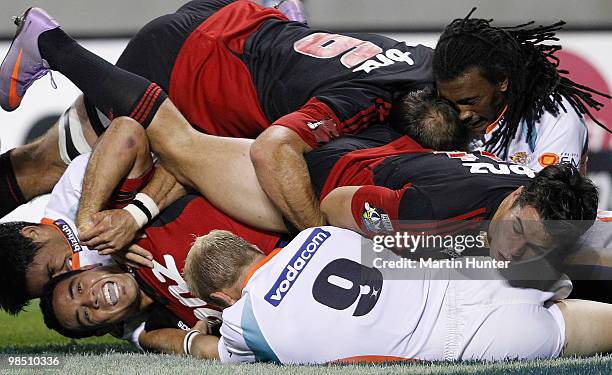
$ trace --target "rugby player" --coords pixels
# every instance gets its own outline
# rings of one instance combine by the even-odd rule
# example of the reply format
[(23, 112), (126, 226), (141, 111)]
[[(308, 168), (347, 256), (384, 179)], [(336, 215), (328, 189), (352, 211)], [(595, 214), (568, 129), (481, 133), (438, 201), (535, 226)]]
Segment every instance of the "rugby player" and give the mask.
[[(376, 268), (364, 261), (363, 252), (371, 243), (352, 231), (331, 227), (320, 227), (303, 231), (289, 245), (266, 256), (255, 246), (227, 231), (215, 231), (198, 239), (188, 254), (184, 271), (187, 285), (200, 298), (224, 307), (221, 338), (192, 330), (189, 351), (203, 357), (229, 363), (261, 361), (310, 364), (343, 361), (448, 360), (487, 360), (552, 358), (562, 355), (581, 355), (606, 352), (612, 349), (609, 320), (612, 316), (612, 306), (586, 301), (566, 301), (550, 304), (553, 293), (532, 289), (511, 288), (502, 280), (477, 281), (461, 279), (450, 269), (420, 273), (416, 270), (404, 278), (390, 277), (389, 270)], [(125, 288), (121, 295), (121, 307), (142, 302), (136, 297), (138, 290), (130, 274), (116, 274), (106, 268), (63, 275), (49, 285), (55, 287), (42, 298), (43, 313), (53, 329), (85, 332), (93, 328), (80, 314), (90, 309), (97, 330), (129, 314), (129, 310), (95, 302), (100, 284), (112, 281)], [(395, 254), (384, 250), (382, 256), (397, 259)], [(321, 330), (312, 330), (313, 321), (320, 326)]]
[[(592, 224), (596, 216), (598, 198), (595, 186), (570, 165), (552, 166), (537, 174), (527, 167), (504, 162), (489, 153), (439, 152), (424, 148), (413, 139), (382, 125), (365, 131), (360, 135), (348, 136), (309, 153), (306, 157), (315, 191), (323, 203), (322, 208), (330, 222), (337, 226), (353, 229), (369, 235), (384, 231), (393, 232), (417, 225), (419, 231), (442, 233), (457, 231), (461, 228), (489, 232), (492, 257), (510, 261), (532, 257), (539, 253), (545, 253), (563, 241), (566, 246), (571, 246)], [(244, 190), (239, 185), (258, 186), (249, 160), (233, 156), (248, 153), (249, 141), (203, 135), (199, 156), (202, 160), (200, 173), (213, 180), (227, 172), (223, 159), (234, 159), (232, 174), (236, 175), (233, 182), (221, 185), (214, 194), (232, 195), (233, 190)], [(464, 134), (445, 130), (459, 128), (454, 110), (442, 102), (437, 102), (431, 91), (425, 90), (408, 96), (405, 106), (415, 122), (406, 129), (421, 141), (449, 139), (447, 145), (466, 144)], [(85, 181), (96, 181), (98, 194), (84, 194), (84, 201), (103, 202), (100, 194), (110, 191), (118, 181), (106, 176), (115, 169), (114, 149), (97, 148), (92, 158), (100, 160), (88, 169)], [(236, 199), (260, 208), (255, 211), (244, 210), (241, 216), (261, 229), (282, 221), (278, 211), (261, 209), (273, 205), (264, 194), (250, 195), (241, 193)], [(88, 245), (105, 247), (110, 235), (96, 233)], [(556, 236), (555, 222), (565, 222), (563, 237)], [(521, 228), (504, 235), (508, 225)], [(407, 227), (400, 221), (421, 221), (420, 225), (409, 222)], [(386, 218), (374, 223), (372, 211), (376, 218)], [(435, 226), (422, 221), (438, 221)], [(221, 204), (217, 207), (226, 212), (225, 206)]]
[[(144, 231), (146, 238), (140, 238), (132, 250), (141, 255), (149, 255), (150, 268), (135, 271), (148, 287), (147, 291), (156, 304), (139, 310), (127, 323), (122, 335), (136, 344), (151, 350), (182, 352), (181, 341), (186, 332), (176, 330), (193, 327), (199, 319), (211, 318), (211, 323), (215, 322), (218, 315), (215, 309), (190, 297), (180, 288), (184, 283), (180, 276), (183, 261), (196, 233), (204, 234), (212, 229), (225, 228), (244, 233), (266, 250), (274, 249), (279, 240), (279, 236), (250, 228), (229, 218), (203, 198), (192, 194), (187, 195), (172, 203), (173, 198), (185, 193), (166, 190), (168, 206)], [(18, 313), (29, 299), (38, 297), (43, 294), (43, 286), (52, 277), (88, 266), (114, 264), (108, 255), (100, 255), (83, 244), (79, 239), (79, 233), (74, 224), (82, 189), (81, 185), (89, 157), (85, 155), (76, 158), (54, 189), (41, 224), (16, 222), (0, 224), (1, 231), (0, 242), (5, 259), (2, 269), (4, 283), (0, 295), (1, 307), (12, 313)], [(137, 159), (151, 159), (150, 153), (141, 150), (148, 150), (145, 137), (132, 137), (124, 133), (121, 137), (133, 145), (123, 148)], [(150, 170), (150, 163), (135, 160), (129, 165), (132, 169), (125, 175), (138, 174), (137, 169)], [(130, 119), (125, 118), (115, 120), (131, 122), (123, 130), (145, 132)], [(143, 182), (132, 178), (126, 181), (122, 179), (123, 185), (137, 189)], [(116, 135), (111, 129), (104, 139)], [(145, 139), (136, 147), (134, 139)], [(168, 348), (167, 342), (175, 342), (175, 346)], [(134, 324), (134, 319), (138, 323), (144, 319), (146, 324)], [(119, 159), (119, 151), (114, 153), (115, 160)], [(167, 339), (164, 335), (169, 335), (176, 340)]]
[[(170, 92), (170, 97), (174, 99), (173, 92), (169, 87), (172, 86), (173, 72), (177, 69), (174, 65), (176, 55), (183, 50), (177, 52), (176, 47), (168, 49), (172, 52), (169, 56), (161, 56), (158, 54), (160, 39), (157, 37), (169, 38), (168, 46), (181, 46), (188, 35), (186, 31), (182, 31), (184, 35), (177, 35), (177, 30), (183, 30), (185, 26), (183, 23), (189, 23), (183, 19), (190, 16), (178, 13), (172, 16), (166, 16), (154, 21), (142, 30), (134, 39), (130, 44), (118, 64), (128, 70), (148, 78), (152, 81), (160, 83), (161, 87)], [(9, 176), (1, 181), (6, 181), (13, 182), (6, 188), (12, 192), (8, 197), (23, 197), (23, 194), (19, 194), (19, 187), (13, 175), (23, 176), (25, 180), (27, 175), (33, 175), (39, 171), (41, 163), (32, 163), (32, 156), (34, 153), (45, 156), (44, 161), (45, 164), (54, 163), (53, 167), (46, 168), (46, 175), (53, 173), (57, 177), (64, 167), (62, 163), (57, 163), (59, 160), (57, 149), (50, 153), (43, 154), (41, 150), (52, 146), (57, 136), (54, 129), (49, 136), (35, 145), (31, 145), (31, 147), (19, 149), (13, 153), (13, 162), (18, 165), (17, 169), (17, 173), (13, 173), (11, 164), (7, 154), (4, 158), (6, 168), (0, 168), (2, 170), (6, 170)], [(76, 139), (65, 138), (60, 144), (78, 146), (72, 147), (61, 146), (61, 153), (65, 161), (69, 160), (68, 154), (74, 154), (80, 152), (81, 148), (88, 148), (88, 143), (95, 141), (96, 136), (93, 130), (89, 127), (87, 117), (97, 118), (96, 112), (91, 105), (87, 106), (88, 110), (86, 114), (81, 101), (77, 101), (76, 106), (70, 111), (65, 114), (62, 129), (68, 126), (68, 118), (72, 119), (73, 130), (70, 134), (77, 134), (72, 136)], [(285, 215), (291, 219), (290, 206), (292, 205), (296, 206), (295, 210), (304, 210), (305, 213), (318, 211), (318, 207), (314, 199), (296, 199), (294, 195), (290, 196), (292, 201), (290, 205), (282, 202), (287, 197), (274, 197), (279, 194), (273, 192), (275, 184), (267, 184), (263, 181), (268, 193), (272, 193), (272, 196), (284, 211)], [(50, 176), (44, 179), (42, 184), (38, 179), (36, 185), (31, 188), (24, 188), (21, 190), (37, 190), (31, 194), (27, 194), (26, 199), (44, 191), (46, 185), (50, 184), (56, 177)], [(275, 148), (269, 147), (264, 147), (270, 151), (270, 154), (253, 152), (255, 156), (257, 153), (260, 157), (255, 157), (256, 162), (259, 158), (264, 161), (264, 167), (266, 161), (273, 163), (282, 163), (285, 158), (269, 158)], [(295, 189), (284, 187), (285, 193), (289, 191), (293, 194), (300, 194), (307, 196), (311, 196), (310, 192), (306, 192), (308, 184), (303, 183), (302, 187), (306, 186), (305, 190)], [(193, 116), (188, 113), (194, 108), (184, 108), (190, 105), (182, 105), (180, 109), (185, 113), (191, 122)], [(81, 131), (75, 131), (74, 127), (81, 122), (86, 129), (81, 137)], [(143, 62), (143, 56), (151, 56), (146, 61), (151, 60), (160, 61), (162, 64), (151, 64)], [(105, 127), (96, 119), (94, 122), (94, 128), (100, 131)], [(183, 13), (193, 12), (192, 5), (182, 8)], [(159, 35), (155, 38), (156, 48), (150, 48), (152, 42), (151, 35)], [(278, 130), (279, 127), (272, 127), (276, 133), (281, 132), (288, 132), (284, 129)], [(233, 215), (239, 215), (239, 208), (236, 208), (231, 211)], [(216, 129), (206, 129), (212, 134), (225, 134), (216, 132)], [(573, 83), (565, 78), (562, 81), (573, 87)], [(17, 202), (24, 199), (16, 199), (18, 200), (10, 204), (9, 211)], [(307, 220), (307, 216), (312, 216), (317, 217), (316, 213), (312, 215), (305, 214), (302, 219)], [(540, 134), (538, 139), (541, 140), (549, 136)], [(65, 132), (60, 132), (60, 137), (65, 136)], [(178, 22), (180, 25), (173, 25), (172, 22)], [(521, 161), (521, 158), (515, 157), (516, 161)], [(308, 208), (309, 204), (314, 205), (312, 208)], [(267, 173), (263, 178), (269, 178)], [(221, 203), (212, 199), (216, 204)], [(376, 69), (369, 74), (376, 73)], [(517, 97), (524, 97), (524, 95), (517, 95)], [(557, 90), (563, 90), (559, 86)], [(191, 17), (196, 17), (192, 13)], [(317, 125), (317, 129), (322, 126)], [(297, 179), (291, 179), (292, 182)], [(484, 90), (488, 87), (481, 88)], [(266, 136), (261, 139), (265, 140)], [(254, 147), (254, 151), (258, 149)], [(520, 106), (513, 106), (517, 108)], [(312, 124), (319, 124), (315, 122)], [(262, 177), (261, 173), (258, 174)]]
[[(283, 249), (264, 256), (253, 246), (228, 232), (216, 231), (198, 239), (189, 253), (185, 268), (185, 278), (190, 289), (201, 298), (225, 306), (220, 339), (206, 335), (209, 356), (227, 363), (265, 361), (285, 363), (322, 363), (339, 361), (446, 360), (486, 360), (552, 358), (562, 355), (588, 355), (612, 350), (612, 333), (608, 324), (612, 315), (612, 305), (576, 300), (546, 304), (552, 293), (531, 289), (512, 289), (503, 281), (460, 280), (451, 270), (433, 271), (425, 277), (390, 278), (387, 269), (378, 269), (363, 261), (363, 251), (371, 246), (355, 233), (331, 227), (305, 230)], [(227, 257), (238, 252), (250, 262), (235, 263)], [(313, 320), (322, 326), (322, 330), (311, 330)], [(223, 268), (211, 267), (223, 263)]]
[(608, 103), (609, 95), (574, 83), (567, 76), (565, 71), (558, 69), (559, 60), (554, 55), (562, 46), (544, 43), (558, 40), (554, 34), (565, 24), (561, 22), (548, 26), (529, 27), (533, 22), (513, 27), (501, 27), (492, 25), (492, 20), (471, 18), (474, 8), (467, 17), (455, 20), (447, 26), (440, 36), (434, 52), (433, 71), (439, 93), (455, 104), (465, 125), (475, 133), (484, 135), (484, 145), (480, 142), (479, 149), (483, 148), (504, 159), (528, 166), (537, 171), (549, 165), (566, 162), (586, 172), (587, 144), (587, 128), (582, 118), (586, 115), (603, 128), (610, 131), (590, 113), (589, 108), (599, 110), (603, 105), (592, 96), (599, 95)]
[[(61, 243), (62, 250), (55, 255), (35, 255), (33, 263), (26, 259), (31, 255), (21, 255), (26, 261), (11, 262), (28, 268), (28, 272), (5, 270), (4, 274), (16, 274), (8, 289), (19, 291), (16, 295), (35, 297), (39, 296), (45, 283), (50, 275), (54, 276), (69, 269), (78, 269), (78, 265), (89, 265), (101, 260), (92, 249), (100, 250), (104, 256), (108, 249), (122, 250), (136, 238), (140, 228), (128, 220), (135, 221), (130, 209), (110, 209), (120, 196), (125, 201), (133, 198), (134, 194), (115, 194), (117, 186), (129, 186), (131, 191), (135, 191), (147, 181), (143, 191), (159, 201), (162, 195), (165, 201), (164, 206), (145, 209), (151, 218), (154, 211), (162, 210), (186, 192), (174, 185), (157, 182), (160, 174), (166, 174), (164, 169), (156, 166), (153, 176), (148, 181), (148, 176), (152, 173), (151, 158), (144, 128), (135, 125), (134, 120), (123, 117), (115, 119), (96, 146), (91, 156), (80, 158), (78, 163), (72, 163), (53, 191), (45, 213), (46, 221), (62, 220), (70, 228), (82, 251), (75, 251), (70, 257), (71, 266), (67, 267), (65, 243)], [(414, 101), (406, 103), (414, 123), (410, 128), (416, 130), (413, 136), (423, 142), (430, 140), (439, 145), (442, 140), (453, 141), (456, 137), (448, 129), (454, 129), (461, 132), (455, 113), (448, 105), (439, 107), (446, 110), (436, 111), (435, 102), (416, 92), (409, 96)], [(312, 152), (309, 160), (313, 160), (312, 168), (318, 171), (316, 175), (329, 172), (331, 166), (320, 166), (318, 161), (330, 161), (351, 150), (383, 144), (401, 136), (387, 126), (380, 126), (369, 129), (362, 134), (348, 137), (334, 141)], [(207, 136), (208, 143), (202, 148), (201, 155), (212, 160), (222, 160), (233, 156), (227, 151), (234, 147), (238, 152), (247, 153), (252, 140), (230, 139)], [(100, 231), (100, 226), (96, 226), (92, 240), (83, 240), (83, 234), (75, 225), (75, 219), (82, 215), (94, 217), (97, 223), (109, 227), (109, 231)], [(237, 171), (243, 178), (234, 183), (257, 183), (255, 176), (251, 174), (251, 181), (244, 179), (245, 174), (243, 168)], [(5, 228), (6, 238), (22, 236), (16, 232), (10, 236), (12, 225), (7, 224)], [(210, 222), (225, 221), (213, 213), (207, 215)], [(202, 167), (201, 173), (210, 176), (218, 172)], [(8, 255), (19, 255), (19, 251), (8, 250), (10, 246), (3, 246)], [(14, 312), (18, 311), (23, 305), (15, 303), (17, 307), (12, 309), (3, 304), (4, 308)], [(231, 193), (231, 185), (222, 189), (224, 194)], [(217, 163), (216, 169), (225, 169), (225, 163)], [(97, 212), (102, 210), (105, 215), (96, 216)], [(246, 157), (247, 167), (252, 167)], [(17, 246), (22, 249), (30, 246)], [(268, 219), (262, 216), (261, 221)], [(148, 254), (143, 251), (137, 254)]]
[[(422, 46), (411, 47), (391, 39), (371, 34), (342, 35), (311, 29), (302, 23), (288, 22), (280, 12), (245, 1), (192, 1), (177, 13), (154, 20), (137, 34), (117, 64), (143, 77), (122, 71), (84, 50), (60, 29), (58, 24), (39, 9), (30, 10), (22, 21), (35, 26), (20, 29), (3, 65), (0, 103), (6, 109), (15, 109), (29, 84), (50, 68), (58, 70), (71, 79), (85, 94), (88, 100), (110, 118), (126, 115), (134, 116), (147, 129), (153, 148), (169, 170), (183, 183), (189, 184), (182, 177), (190, 167), (186, 162), (195, 152), (185, 142), (199, 132), (166, 123), (163, 127), (149, 125), (154, 116), (163, 117), (165, 91), (195, 129), (209, 134), (238, 137), (256, 137), (266, 129), (265, 135), (252, 150), (259, 169), (266, 168), (266, 174), (259, 174), (263, 184), (290, 221), (300, 227), (307, 223), (321, 223), (322, 218), (310, 187), (302, 154), (342, 134), (354, 133), (387, 117), (393, 101), (401, 93), (433, 83), (431, 72), (432, 49)], [(10, 76), (21, 48), (37, 62), (20, 71), (17, 80), (11, 80)], [(271, 176), (270, 169), (283, 176), (282, 193), (291, 192), (299, 215), (287, 209), (278, 191), (278, 177)], [(17, 96), (9, 96), (11, 83), (16, 86)], [(163, 138), (168, 147), (158, 148), (156, 144)], [(88, 105), (90, 121), (95, 111)], [(104, 127), (92, 124), (96, 130)]]

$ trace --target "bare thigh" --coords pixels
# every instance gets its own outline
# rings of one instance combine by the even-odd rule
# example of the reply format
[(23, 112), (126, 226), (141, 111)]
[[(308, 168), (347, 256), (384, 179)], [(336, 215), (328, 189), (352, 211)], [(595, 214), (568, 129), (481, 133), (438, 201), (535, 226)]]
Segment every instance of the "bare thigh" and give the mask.
[(263, 230), (281, 231), (285, 230), (281, 214), (264, 192), (259, 184), (249, 153), (253, 140), (206, 135), (195, 131), (170, 101), (166, 100), (161, 106), (147, 131), (152, 150), (158, 155), (164, 165), (182, 184), (196, 189), (221, 210), (238, 220)]

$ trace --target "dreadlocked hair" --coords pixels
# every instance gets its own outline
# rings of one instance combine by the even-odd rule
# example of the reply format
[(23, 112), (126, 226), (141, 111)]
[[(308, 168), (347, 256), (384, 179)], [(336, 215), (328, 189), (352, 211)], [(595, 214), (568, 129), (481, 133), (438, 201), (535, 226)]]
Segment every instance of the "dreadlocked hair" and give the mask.
[(567, 77), (568, 71), (559, 69), (559, 59), (554, 54), (561, 49), (561, 45), (543, 43), (560, 40), (554, 35), (566, 23), (562, 21), (548, 26), (529, 27), (534, 21), (511, 27), (497, 27), (491, 26), (492, 19), (469, 18), (477, 8), (473, 8), (465, 18), (456, 19), (447, 26), (439, 39), (434, 53), (433, 64), (434, 77), (437, 82), (454, 79), (471, 68), (476, 67), (490, 83), (497, 83), (508, 78), (508, 89), (505, 94), (508, 109), (504, 119), (504, 126), (499, 126), (486, 145), (487, 150), (506, 158), (508, 146), (515, 134), (522, 119), (526, 121), (528, 129), (528, 139), (532, 134), (535, 122), (539, 120), (545, 111), (558, 115), (560, 106), (566, 112), (561, 100), (565, 98), (580, 117), (586, 115), (606, 131), (612, 131), (592, 116), (590, 109), (598, 110), (604, 105), (593, 98), (594, 94), (607, 98), (612, 96), (575, 82)]

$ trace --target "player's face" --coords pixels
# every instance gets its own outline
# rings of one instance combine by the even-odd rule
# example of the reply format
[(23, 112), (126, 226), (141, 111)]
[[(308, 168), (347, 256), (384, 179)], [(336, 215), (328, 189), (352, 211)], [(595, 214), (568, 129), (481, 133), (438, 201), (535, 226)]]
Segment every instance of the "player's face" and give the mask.
[(523, 207), (517, 205), (512, 207), (502, 214), (496, 221), (491, 223), (489, 230), (490, 242), (490, 256), (501, 261), (516, 261), (533, 259), (544, 255), (549, 247), (549, 241), (545, 231), (544, 226), (537, 211), (534, 207), (528, 205)]
[(30, 296), (34, 298), (42, 296), (44, 285), (53, 277), (68, 272), (72, 269), (71, 253), (70, 249), (54, 247), (55, 246), (42, 246), (39, 250), (26, 272), (26, 288)]
[(507, 89), (507, 79), (501, 82), (496, 84), (489, 82), (481, 73), (477, 67), (473, 67), (460, 74), (457, 78), (446, 81), (439, 81), (436, 83), (439, 94), (454, 104), (459, 112), (460, 121), (473, 133), (478, 134), (483, 134), (488, 125), (495, 121), (500, 115), (505, 104), (504, 93)]
[(138, 311), (140, 300), (140, 289), (133, 276), (115, 266), (104, 266), (82, 272), (58, 283), (53, 293), (53, 304), (57, 319), (67, 328), (77, 330), (101, 327), (124, 320)]

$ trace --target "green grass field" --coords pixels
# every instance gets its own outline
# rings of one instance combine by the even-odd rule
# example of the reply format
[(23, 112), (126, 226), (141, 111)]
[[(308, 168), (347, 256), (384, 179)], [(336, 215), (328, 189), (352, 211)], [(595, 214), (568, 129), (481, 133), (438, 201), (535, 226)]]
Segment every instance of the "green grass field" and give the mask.
[[(217, 363), (179, 356), (144, 354), (134, 350), (130, 345), (108, 336), (79, 340), (78, 341), (67, 339), (45, 328), (37, 306), (34, 302), (26, 311), (16, 318), (0, 312), (0, 374), (62, 373), (71, 374), (166, 374), (188, 373), (237, 375), (242, 374), (305, 374), (320, 375), (343, 374), (393, 374), (397, 373), (416, 374), (605, 374), (612, 374), (612, 356), (562, 359), (532, 362), (462, 363), (384, 365), (284, 366), (265, 364), (224, 366)], [(63, 358), (62, 367), (55, 369), (44, 369), (20, 368), (9, 366), (7, 358), (12, 355), (26, 356), (31, 355), (59, 356)]]

